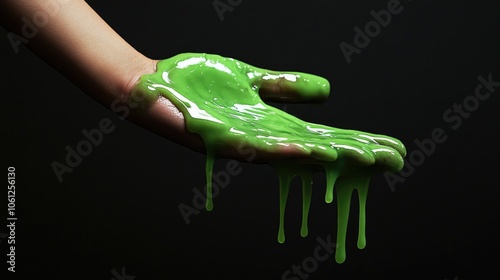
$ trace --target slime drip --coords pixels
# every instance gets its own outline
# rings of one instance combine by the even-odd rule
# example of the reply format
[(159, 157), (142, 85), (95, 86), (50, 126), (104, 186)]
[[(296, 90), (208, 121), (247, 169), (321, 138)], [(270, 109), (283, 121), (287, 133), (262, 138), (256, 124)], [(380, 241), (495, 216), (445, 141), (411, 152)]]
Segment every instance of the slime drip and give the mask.
[[(342, 264), (346, 258), (345, 245), (352, 192), (357, 191), (359, 202), (359, 228), (357, 246), (361, 249), (366, 246), (365, 227), (366, 217), (365, 213), (369, 179), (374, 174), (384, 171), (398, 172), (403, 166), (403, 157), (407, 154), (404, 145), (398, 140), (392, 137), (353, 130), (340, 129), (303, 121), (263, 102), (262, 96), (273, 97), (268, 90), (273, 89), (278, 92), (274, 100), (290, 101), (294, 98), (311, 99), (324, 99), (328, 96), (330, 88), (327, 80), (310, 74), (297, 72), (281, 73), (255, 67), (235, 59), (209, 54), (185, 53), (157, 62), (157, 72), (142, 76), (132, 92), (132, 99), (146, 96), (151, 103), (161, 96), (170, 100), (183, 114), (187, 130), (200, 135), (204, 142), (206, 150), (206, 208), (209, 212), (213, 209), (212, 186), (212, 174), (215, 159), (238, 151), (239, 155), (250, 149), (258, 154), (275, 155), (264, 162), (270, 164), (277, 172), (279, 179), (279, 216), (278, 243), (285, 242), (284, 216), (291, 182), (296, 175), (302, 178), (302, 220), (300, 235), (304, 237), (308, 235), (308, 219), (312, 193), (312, 178), (315, 172), (324, 172), (326, 179), (325, 202), (333, 203), (335, 191), (338, 210), (337, 225), (337, 238), (335, 260)], [(280, 155), (295, 154), (295, 158), (285, 159)], [(287, 89), (290, 95), (278, 95)]]
[[(356, 190), (358, 194), (359, 208), (359, 218), (357, 248), (361, 249), (365, 248), (366, 244), (365, 224), (366, 220), (366, 203), (370, 174), (374, 172), (367, 170), (346, 171), (346, 175), (338, 176), (338, 169), (334, 169), (330, 166), (325, 168), (327, 183), (325, 202), (329, 203), (333, 202), (332, 195), (335, 186), (337, 197), (338, 216), (337, 219), (337, 234), (335, 260), (339, 263), (343, 263), (346, 258), (346, 254), (345, 247), (349, 213), (352, 193)], [(312, 176), (315, 170), (303, 171), (296, 171), (294, 166), (285, 164), (275, 166), (276, 171), (279, 175), (279, 198), (280, 206), (279, 219), (278, 242), (284, 243), (285, 239), (284, 222), (286, 204), (291, 182), (295, 176), (300, 176), (302, 180), (302, 198), (303, 202), (302, 213), (301, 236), (305, 238), (308, 234), (308, 228), (307, 221), (309, 210), (312, 191)]]

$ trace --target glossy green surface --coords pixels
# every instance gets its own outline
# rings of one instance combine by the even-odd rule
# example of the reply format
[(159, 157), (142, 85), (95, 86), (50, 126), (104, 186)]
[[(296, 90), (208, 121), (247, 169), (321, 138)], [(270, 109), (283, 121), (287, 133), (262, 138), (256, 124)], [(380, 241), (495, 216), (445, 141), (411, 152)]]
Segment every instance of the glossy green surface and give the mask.
[[(303, 179), (303, 209), (301, 235), (306, 237), (308, 233), (307, 222), (312, 189), (312, 177), (315, 172), (325, 172), (327, 185), (325, 199), (328, 204), (334, 200), (334, 186), (337, 193), (338, 219), (336, 261), (340, 263), (344, 262), (346, 256), (345, 251), (346, 233), (352, 192), (356, 189), (360, 200), (358, 246), (363, 249), (366, 243), (364, 231), (365, 225), (365, 207), (369, 178), (374, 174), (386, 171), (398, 172), (403, 166), (403, 158), (406, 153), (404, 145), (397, 139), (382, 135), (353, 130), (335, 128), (302, 120), (265, 103), (262, 98), (276, 101), (323, 100), (329, 96), (330, 84), (326, 79), (311, 74), (295, 72), (280, 73), (256, 67), (234, 59), (211, 54), (195, 53), (184, 53), (158, 62), (156, 73), (142, 76), (132, 93), (132, 97), (146, 94), (149, 101), (155, 101), (160, 95), (168, 98), (184, 115), (187, 129), (201, 136), (206, 146), (207, 156), (206, 172), (207, 180), (207, 193), (206, 210), (213, 209), (212, 193), (212, 172), (214, 160), (227, 149), (240, 150), (244, 143), (245, 150), (252, 149), (258, 154), (274, 155), (265, 161), (275, 168), (280, 180), (280, 221), (277, 240), (281, 243), (285, 242), (284, 225), (285, 208), (291, 180), (297, 175)], [(278, 85), (283, 89), (292, 89), (290, 95), (280, 94), (272, 96), (271, 90)], [(279, 156), (289, 152), (299, 155), (296, 160)]]

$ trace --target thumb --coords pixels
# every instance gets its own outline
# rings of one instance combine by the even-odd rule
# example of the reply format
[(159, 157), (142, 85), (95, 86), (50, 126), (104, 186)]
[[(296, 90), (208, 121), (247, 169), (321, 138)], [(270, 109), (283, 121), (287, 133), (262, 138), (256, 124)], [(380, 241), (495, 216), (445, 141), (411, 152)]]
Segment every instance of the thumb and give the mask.
[(253, 68), (253, 82), (259, 89), (259, 96), (265, 101), (287, 102), (294, 103), (317, 103), (325, 101), (329, 97), (330, 91), (330, 84), (328, 80), (319, 76), (311, 74), (299, 72), (282, 72), (274, 71), (258, 68)]

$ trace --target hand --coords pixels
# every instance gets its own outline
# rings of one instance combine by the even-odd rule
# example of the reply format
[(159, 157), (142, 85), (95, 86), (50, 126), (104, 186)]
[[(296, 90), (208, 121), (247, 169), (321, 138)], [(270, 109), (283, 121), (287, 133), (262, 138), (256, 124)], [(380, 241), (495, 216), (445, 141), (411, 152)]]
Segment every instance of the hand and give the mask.
[[(225, 157), (249, 161), (256, 163), (286, 160), (294, 160), (306, 163), (344, 162), (351, 166), (374, 166), (378, 170), (399, 171), (403, 166), (403, 158), (406, 153), (404, 145), (398, 140), (392, 137), (353, 130), (340, 129), (304, 121), (265, 103), (264, 101), (305, 102), (318, 102), (328, 99), (330, 86), (326, 79), (306, 73), (292, 72), (283, 73), (259, 68), (237, 60), (212, 54), (184, 53), (158, 62), (156, 73), (143, 75), (132, 91), (132, 99), (147, 104), (162, 98), (168, 99), (181, 111), (189, 137), (196, 138), (197, 133), (203, 140), (206, 153), (218, 157)], [(185, 143), (196, 143), (193, 139)], [(198, 146), (191, 149), (200, 150)]]

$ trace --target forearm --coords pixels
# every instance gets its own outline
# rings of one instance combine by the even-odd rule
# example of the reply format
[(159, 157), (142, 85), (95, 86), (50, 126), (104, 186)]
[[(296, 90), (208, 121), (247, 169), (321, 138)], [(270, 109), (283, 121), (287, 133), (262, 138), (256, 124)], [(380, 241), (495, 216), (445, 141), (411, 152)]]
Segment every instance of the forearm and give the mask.
[[(150, 59), (140, 53), (131, 46), (120, 36), (83, 0), (0, 0), (0, 16), (1, 24), (8, 30), (20, 35), (23, 33), (23, 17), (31, 20), (35, 14), (45, 10), (43, 5), (52, 4), (53, 10), (46, 23), (38, 27), (37, 33), (28, 40), (27, 47), (66, 77), (87, 94), (99, 102), (111, 109), (111, 104), (116, 101), (126, 101), (137, 81), (142, 75), (155, 72), (157, 60)], [(130, 109), (127, 119), (154, 133), (195, 150), (201, 150), (203, 146), (199, 137), (188, 132), (185, 128), (184, 118), (182, 114), (168, 99), (160, 97), (157, 102), (149, 106), (147, 110), (138, 110)]]
[(47, 0), (43, 1), (31, 0), (1, 0), (0, 7), (1, 23), (10, 31), (22, 35), (23, 17), (29, 20), (33, 19), (34, 15), (45, 11), (47, 2), (52, 2), (52, 14), (45, 13), (47, 19), (46, 24), (37, 27), (37, 32), (26, 45), (35, 53), (72, 81), (81, 89), (101, 103), (108, 105), (114, 100), (127, 95), (134, 83), (140, 75), (154, 72), (155, 62), (137, 51), (121, 37), (83, 0)]

